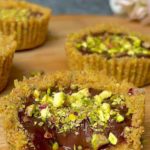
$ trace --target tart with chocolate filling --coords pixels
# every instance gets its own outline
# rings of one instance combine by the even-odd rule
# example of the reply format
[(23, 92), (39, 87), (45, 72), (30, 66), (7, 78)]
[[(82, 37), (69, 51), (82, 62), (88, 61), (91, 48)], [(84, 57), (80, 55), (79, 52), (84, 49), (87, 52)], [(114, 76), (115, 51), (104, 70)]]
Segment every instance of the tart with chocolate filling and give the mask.
[(26, 79), (22, 82), (16, 83), (16, 87), (9, 96), (3, 98), (2, 102), (5, 110), (5, 126), (8, 143), (10, 144), (10, 149), (27, 150), (86, 150), (116, 150), (120, 149), (125, 150), (141, 150), (141, 144), (140, 140), (143, 132), (143, 127), (142, 125), (144, 113), (144, 98), (143, 91), (139, 89), (135, 89), (130, 85), (129, 85), (124, 82), (119, 84), (115, 81), (105, 76), (98, 76), (93, 73), (77, 72), (65, 72), (63, 73), (56, 73), (56, 74), (32, 78), (28, 80)]
[(51, 12), (49, 9), (42, 7), (38, 5), (27, 2), (21, 1), (14, 1), (8, 0), (7, 2), (3, 0), (0, 3), (0, 30), (5, 33), (7, 34), (11, 34), (16, 31), (17, 49), (18, 50), (30, 49), (38, 46), (42, 44), (46, 39), (48, 31), (48, 24)]
[(137, 86), (143, 86), (150, 83), (150, 37), (143, 36), (138, 33), (133, 33), (123, 28), (119, 28), (115, 25), (100, 25), (94, 28), (87, 29), (81, 32), (72, 34), (68, 37), (68, 40), (66, 44), (66, 51), (68, 58), (68, 64), (71, 69), (80, 69), (78, 70), (86, 69), (101, 70), (105, 70), (106, 74), (113, 76), (119, 81), (126, 80), (129, 82), (131, 82)]
[(13, 57), (16, 47), (16, 43), (14, 39), (14, 36), (13, 35), (9, 36), (3, 35), (0, 31), (0, 91), (2, 91), (5, 87), (7, 83), (11, 69)]

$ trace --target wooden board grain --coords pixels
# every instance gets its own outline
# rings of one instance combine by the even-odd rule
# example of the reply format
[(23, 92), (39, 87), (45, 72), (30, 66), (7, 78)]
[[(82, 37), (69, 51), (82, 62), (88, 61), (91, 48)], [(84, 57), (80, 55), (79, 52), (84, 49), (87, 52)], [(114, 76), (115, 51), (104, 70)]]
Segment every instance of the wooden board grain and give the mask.
[[(66, 35), (72, 32), (75, 32), (89, 25), (94, 25), (100, 23), (114, 23), (127, 27), (131, 30), (135, 31), (139, 31), (143, 33), (144, 34), (150, 34), (150, 27), (146, 27), (141, 25), (137, 23), (132, 23), (125, 19), (123, 19), (116, 17), (94, 16), (56, 16), (52, 18), (50, 25), (50, 32), (48, 40), (43, 46), (37, 48), (30, 51), (25, 51), (16, 53), (14, 59), (13, 68), (12, 66), (12, 71), (8, 87), (6, 89), (1, 95), (1, 96), (7, 94), (12, 88), (14, 79), (22, 79), (22, 76), (27, 76), (33, 71), (45, 71), (46, 73), (51, 72), (58, 70), (63, 70), (67, 69), (66, 57), (64, 49), (64, 45), (66, 37)], [(149, 87), (145, 87), (146, 89), (146, 102), (145, 107), (146, 105), (145, 114), (145, 133), (143, 137), (144, 150), (150, 150), (150, 95), (150, 85)], [(6, 141), (4, 132), (2, 126), (2, 119), (0, 119), (0, 150), (8, 150), (8, 147)]]

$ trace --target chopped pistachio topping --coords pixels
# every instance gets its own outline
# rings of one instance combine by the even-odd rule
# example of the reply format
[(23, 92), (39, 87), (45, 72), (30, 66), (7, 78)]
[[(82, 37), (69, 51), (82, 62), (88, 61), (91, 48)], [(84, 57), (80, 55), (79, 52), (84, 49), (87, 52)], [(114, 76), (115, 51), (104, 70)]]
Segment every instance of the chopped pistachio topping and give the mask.
[(98, 95), (97, 95), (94, 97), (96, 105), (97, 104), (98, 105), (102, 103), (102, 101), (110, 97), (111, 97), (112, 93), (109, 91), (104, 91), (102, 92)]
[(7, 19), (7, 20), (11, 19), (15, 19), (17, 21), (26, 21), (29, 17), (31, 13), (30, 13), (29, 9), (14, 8), (7, 8), (5, 9), (0, 9), (0, 19), (4, 20)]
[(109, 143), (108, 139), (103, 135), (97, 134), (93, 134), (91, 142), (92, 146), (93, 149), (96, 150), (101, 146), (102, 146)]
[(118, 56), (126, 55), (130, 56), (143, 55), (150, 55), (150, 47), (144, 47), (144, 42), (137, 37), (135, 36), (129, 35), (123, 34), (125, 35), (117, 34), (114, 33), (114, 34), (106, 32), (107, 33), (101, 33), (98, 35), (87, 35), (87, 38), (86, 36), (85, 40), (78, 42), (76, 46), (79, 50), (86, 52), (104, 54), (106, 54), (111, 57)]
[(70, 122), (71, 121), (75, 121), (77, 118), (74, 114), (70, 114), (69, 117)]
[(37, 90), (35, 90), (33, 94), (35, 98), (39, 98), (40, 94), (41, 93)]
[(63, 105), (65, 98), (65, 94), (63, 92), (59, 92), (54, 94), (53, 105), (55, 107), (59, 107), (63, 106)]
[[(77, 136), (79, 131), (75, 130), (80, 127), (86, 119), (88, 121), (89, 125), (93, 132), (93, 136), (90, 138), (93, 149), (97, 149), (98, 147), (106, 144), (110, 142), (111, 144), (115, 145), (117, 142), (117, 137), (110, 132), (108, 137), (104, 134), (106, 128), (109, 128), (109, 123), (113, 121), (118, 124), (124, 121), (126, 117), (126, 111), (123, 115), (123, 107), (125, 107), (125, 97), (122, 95), (115, 94), (110, 91), (105, 90), (101, 90), (93, 94), (90, 89), (86, 88), (80, 88), (78, 87), (74, 88), (74, 86), (70, 86), (69, 92), (64, 88), (59, 89), (53, 88), (49, 88), (46, 90), (41, 90), (35, 89), (31, 95), (33, 102), (28, 104), (24, 107), (26, 116), (30, 118), (33, 117), (35, 121), (34, 125), (44, 126), (43, 125), (48, 124), (48, 127), (51, 128), (55, 127), (58, 133), (65, 133), (70, 131), (74, 131)], [(53, 149), (55, 150), (59, 149), (57, 143), (53, 143)], [(82, 150), (82, 146), (76, 146), (76, 149)]]
[(108, 138), (110, 143), (114, 145), (116, 145), (118, 141), (117, 137), (112, 133), (110, 131), (109, 137), (110, 138)]
[(120, 122), (124, 121), (124, 117), (122, 115), (118, 114), (116, 117), (116, 121), (119, 122)]
[(43, 109), (40, 111), (41, 115), (42, 116), (40, 116), (43, 121), (47, 121), (45, 120), (51, 116), (51, 115), (48, 107), (45, 107), (47, 108)]

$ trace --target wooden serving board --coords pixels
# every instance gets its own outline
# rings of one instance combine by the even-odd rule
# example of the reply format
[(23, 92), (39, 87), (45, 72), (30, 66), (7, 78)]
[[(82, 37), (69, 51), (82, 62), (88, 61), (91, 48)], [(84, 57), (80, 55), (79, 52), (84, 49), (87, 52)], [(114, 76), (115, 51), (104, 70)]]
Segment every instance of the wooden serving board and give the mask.
[[(36, 71), (52, 72), (58, 70), (63, 70), (67, 69), (66, 58), (65, 52), (64, 49), (64, 45), (66, 37), (66, 35), (72, 32), (75, 32), (89, 25), (94, 25), (100, 23), (115, 23), (120, 25), (121, 26), (123, 25), (129, 28), (134, 31), (139, 31), (143, 33), (144, 34), (150, 34), (150, 27), (146, 27), (141, 25), (137, 23), (132, 23), (125, 19), (120, 18), (116, 17), (96, 16), (56, 16), (52, 18), (50, 25), (50, 32), (48, 40), (44, 45), (35, 49), (28, 51), (17, 52), (15, 55), (13, 64), (12, 71), (8, 87), (6, 89), (1, 95), (4, 95), (8, 93), (12, 88), (14, 79), (22, 79), (22, 76), (28, 76), (31, 72)], [(146, 98), (145, 123), (145, 133), (143, 138), (144, 150), (150, 150), (150, 85), (149, 87), (145, 87), (146, 89)], [(4, 132), (2, 126), (2, 119), (0, 119), (0, 150), (8, 150), (8, 147), (6, 141)]]

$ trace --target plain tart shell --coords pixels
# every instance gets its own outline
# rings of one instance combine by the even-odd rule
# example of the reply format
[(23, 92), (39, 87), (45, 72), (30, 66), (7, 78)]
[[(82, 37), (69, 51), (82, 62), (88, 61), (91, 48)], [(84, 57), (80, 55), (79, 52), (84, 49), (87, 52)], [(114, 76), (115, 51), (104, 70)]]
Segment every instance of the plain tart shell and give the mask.
[(27, 20), (23, 21), (17, 21), (13, 19), (13, 18), (9, 20), (7, 19), (0, 19), (0, 29), (3, 33), (7, 34), (11, 34), (15, 32), (16, 32), (17, 48), (18, 51), (22, 50), (31, 49), (41, 45), (44, 43), (47, 37), (48, 33), (48, 28), (49, 20), (51, 16), (51, 10), (47, 8), (43, 7), (39, 5), (23, 1), (19, 1), (15, 0), (14, 1), (10, 0), (7, 0), (7, 3), (5, 0), (1, 0), (3, 1), (0, 1), (0, 9), (3, 8), (16, 8), (26, 9), (26, 8), (31, 10), (34, 12), (38, 12), (42, 14), (40, 17), (31, 17)]
[(123, 33), (139, 37), (142, 40), (146, 42), (150, 43), (150, 36), (146, 36), (139, 33), (132, 32), (129, 30), (125, 28), (116, 25), (110, 24), (102, 24), (95, 26), (82, 30), (77, 33), (70, 34), (67, 39), (67, 41), (65, 47), (68, 61), (68, 65), (71, 70), (81, 70), (86, 69), (95, 70), (97, 71), (104, 70), (106, 74), (110, 76), (114, 76), (117, 80), (117, 81), (121, 81), (125, 79), (125, 80), (134, 84), (134, 85), (139, 87), (150, 84), (150, 58), (142, 57), (143, 58), (133, 57), (127, 57), (129, 56), (121, 57), (119, 58), (115, 57), (108, 59), (102, 55), (100, 54), (92, 53), (94, 54), (84, 54), (77, 49), (76, 47), (76, 43), (81, 40), (87, 35), (94, 33), (104, 32), (119, 33)]
[(7, 84), (11, 69), (13, 58), (16, 48), (16, 43), (14, 39), (14, 36), (13, 35), (9, 36), (3, 35), (0, 31), (0, 91), (1, 91), (5, 88), (6, 84)]
[(66, 87), (71, 85), (69, 84), (77, 84), (81, 87), (93, 88), (97, 89), (106, 90), (110, 90), (114, 93), (124, 95), (126, 100), (126, 105), (129, 110), (133, 113), (132, 120), (132, 127), (129, 128), (128, 132), (125, 132), (126, 142), (117, 145), (109, 149), (110, 150), (140, 150), (142, 146), (140, 140), (144, 129), (142, 125), (144, 116), (144, 99), (145, 97), (141, 92), (131, 96), (129, 96), (128, 92), (129, 88), (133, 87), (133, 86), (125, 82), (119, 84), (113, 79), (102, 75), (98, 75), (98, 72), (95, 73), (91, 72), (85, 73), (87, 72), (75, 72), (59, 72), (43, 76), (30, 78), (31, 79), (25, 79), (21, 82), (15, 81), (15, 87), (9, 95), (2, 98), (1, 101), (2, 105), (0, 107), (0, 111), (3, 112), (4, 123), (4, 127), (6, 131), (7, 140), (9, 144), (9, 148), (15, 150), (25, 150), (28, 143), (29, 144), (34, 145), (28, 141), (28, 134), (19, 121), (18, 114), (18, 110), (21, 105), (26, 102), (26, 98), (34, 91), (32, 90), (38, 89), (38, 90), (56, 86), (61, 87)]

